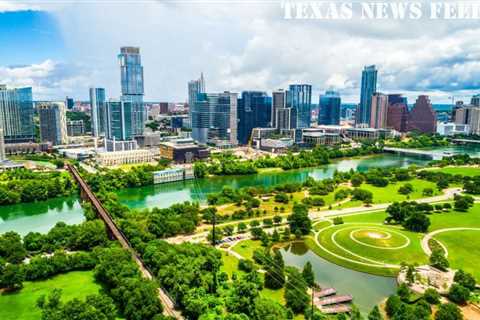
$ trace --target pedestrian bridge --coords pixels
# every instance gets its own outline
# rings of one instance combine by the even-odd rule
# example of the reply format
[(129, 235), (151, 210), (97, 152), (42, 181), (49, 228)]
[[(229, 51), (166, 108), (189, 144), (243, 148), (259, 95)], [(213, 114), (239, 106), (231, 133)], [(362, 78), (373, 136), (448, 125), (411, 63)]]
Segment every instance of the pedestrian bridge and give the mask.
[(414, 149), (401, 148), (387, 147), (382, 148), (385, 152), (394, 153), (410, 156), (418, 156), (426, 158), (433, 160), (440, 160), (445, 157), (449, 157), (455, 155), (451, 152), (439, 151), (426, 150)]

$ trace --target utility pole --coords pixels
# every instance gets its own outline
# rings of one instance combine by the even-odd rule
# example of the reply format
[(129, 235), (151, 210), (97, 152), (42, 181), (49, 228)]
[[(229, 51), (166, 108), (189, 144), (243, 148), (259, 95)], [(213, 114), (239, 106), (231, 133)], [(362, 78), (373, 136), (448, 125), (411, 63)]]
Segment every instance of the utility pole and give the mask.
[[(214, 249), (216, 246), (216, 234), (215, 230), (216, 220), (216, 210), (215, 208), (211, 211), (213, 212), (212, 223), (212, 245)], [(213, 272), (213, 285), (214, 293), (218, 292), (217, 291), (217, 273), (216, 266), (214, 263)]]

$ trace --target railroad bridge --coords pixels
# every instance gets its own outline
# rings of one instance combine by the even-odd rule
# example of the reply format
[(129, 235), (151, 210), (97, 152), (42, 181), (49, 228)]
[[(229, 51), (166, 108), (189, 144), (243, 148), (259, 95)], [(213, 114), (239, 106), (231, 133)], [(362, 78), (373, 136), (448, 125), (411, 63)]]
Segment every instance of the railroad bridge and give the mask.
[[(125, 250), (129, 251), (139, 268), (143, 277), (149, 280), (155, 279), (154, 278), (152, 273), (137, 253), (121, 230), (116, 224), (111, 216), (101, 203), (81, 176), (76, 167), (70, 164), (66, 164), (68, 170), (72, 175), (80, 187), (80, 194), (83, 201), (89, 201), (100, 219), (103, 220), (107, 227), (107, 229), (111, 238), (117, 240)], [(158, 295), (163, 307), (165, 315), (173, 317), (177, 319), (183, 319), (183, 316), (175, 308), (175, 304), (172, 299), (165, 290), (160, 287), (158, 290)]]

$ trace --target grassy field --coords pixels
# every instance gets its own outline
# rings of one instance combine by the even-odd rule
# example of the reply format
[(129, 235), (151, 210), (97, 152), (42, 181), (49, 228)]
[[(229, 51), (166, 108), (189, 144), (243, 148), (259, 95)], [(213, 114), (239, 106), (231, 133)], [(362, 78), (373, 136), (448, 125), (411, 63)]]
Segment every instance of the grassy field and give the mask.
[(62, 290), (62, 297), (65, 302), (74, 298), (84, 299), (87, 295), (98, 293), (101, 287), (95, 283), (92, 271), (83, 271), (81, 272), (72, 272), (54, 277), (45, 281), (27, 282), (24, 283), (24, 288), (17, 292), (6, 294), (4, 293), (0, 295), (0, 319), (5, 320), (35, 320), (40, 319), (41, 315), (40, 309), (36, 308), (36, 302), (39, 297), (43, 295), (48, 294), (55, 288)]
[(446, 173), (455, 175), (459, 174), (465, 176), (475, 176), (480, 175), (480, 167), (470, 167), (467, 166), (463, 167), (450, 167), (438, 168), (434, 168), (431, 170), (440, 171)]
[(232, 249), (232, 250), (236, 252), (246, 259), (252, 259), (253, 255), (253, 251), (258, 248), (263, 248), (261, 245), (260, 241), (250, 240), (245, 240), (236, 244)]
[[(434, 192), (433, 196), (441, 194), (436, 187), (436, 184), (425, 180), (417, 179), (412, 179), (412, 180), (403, 182), (399, 182), (394, 184), (390, 184), (383, 188), (381, 187), (377, 187), (367, 184), (362, 184), (360, 188), (368, 190), (373, 193), (373, 204), (386, 203), (398, 201), (414, 200), (415, 199), (424, 198), (423, 193), (424, 188), (432, 188)], [(414, 187), (414, 191), (408, 196), (404, 195), (398, 193), (398, 189), (407, 183), (410, 183)]]
[[(421, 233), (414, 233), (404, 230), (399, 226), (387, 226), (382, 224), (386, 216), (385, 212), (352, 215), (343, 217), (345, 224), (327, 228), (318, 235), (318, 239), (321, 245), (333, 253), (354, 261), (349, 261), (332, 255), (315, 244), (313, 236), (307, 238), (306, 243), (316, 254), (334, 263), (356, 270), (381, 275), (393, 275), (397, 270), (382, 267), (381, 263), (398, 264), (402, 262), (424, 264), (428, 263), (428, 258), (421, 248), (421, 241), (425, 234)], [(480, 262), (480, 231), (450, 231), (436, 235), (435, 239), (439, 240), (447, 247), (452, 268), (457, 269), (461, 268), (471, 273), (480, 281), (480, 271), (477, 266)], [(480, 228), (480, 205), (478, 203), (466, 213), (453, 211), (446, 213), (435, 213), (429, 216), (431, 221), (429, 232), (447, 228)], [(314, 227), (315, 232), (328, 226), (328, 222), (322, 222)], [(379, 262), (378, 266), (368, 266), (354, 262), (373, 264)]]

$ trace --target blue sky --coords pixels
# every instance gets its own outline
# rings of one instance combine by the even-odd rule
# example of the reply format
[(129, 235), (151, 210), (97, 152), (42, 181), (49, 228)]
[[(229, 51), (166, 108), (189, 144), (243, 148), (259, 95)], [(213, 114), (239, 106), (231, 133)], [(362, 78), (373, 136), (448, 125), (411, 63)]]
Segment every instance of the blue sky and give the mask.
[(28, 65), (34, 63), (39, 63), (47, 59), (62, 60), (65, 56), (65, 50), (62, 36), (57, 21), (52, 15), (47, 12), (37, 11), (15, 11), (0, 13), (0, 42), (3, 48), (0, 51), (0, 60), (2, 65), (12, 66), (19, 65)]
[[(309, 83), (313, 85), (313, 101), (317, 103), (319, 94), (329, 89), (339, 90), (343, 102), (358, 102), (361, 71), (365, 65), (376, 64), (379, 70), (378, 90), (385, 93), (404, 93), (412, 102), (419, 94), (428, 94), (435, 103), (449, 103), (451, 96), (468, 101), (471, 95), (480, 92), (480, 47), (478, 40), (480, 21), (446, 20), (375, 20), (367, 21), (356, 19), (345, 21), (301, 20), (286, 20), (280, 4), (282, 0), (227, 0), (157, 0), (127, 1), (0, 0), (0, 81), (11, 86), (32, 86), (35, 99), (63, 99), (66, 95), (87, 101), (89, 86), (105, 87), (108, 98), (118, 98), (120, 93), (120, 77), (117, 56), (120, 46), (140, 46), (145, 77), (145, 99), (160, 101), (187, 101), (187, 82), (204, 72), (208, 92), (254, 90), (270, 91), (280, 88), (285, 88), (291, 83)], [(429, 0), (418, 0), (427, 4)]]

